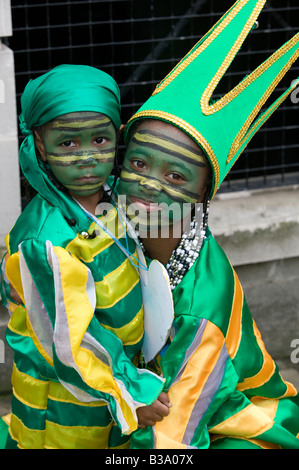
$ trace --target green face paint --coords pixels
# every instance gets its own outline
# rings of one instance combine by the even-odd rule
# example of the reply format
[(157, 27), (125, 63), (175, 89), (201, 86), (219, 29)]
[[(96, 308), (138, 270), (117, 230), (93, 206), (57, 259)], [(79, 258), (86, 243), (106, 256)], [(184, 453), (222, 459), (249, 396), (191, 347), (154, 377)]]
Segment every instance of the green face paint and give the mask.
[[(148, 120), (140, 125), (138, 129), (133, 135), (128, 146), (124, 161), (120, 179), (119, 194), (126, 195), (126, 205), (134, 204), (140, 211), (138, 217), (143, 225), (150, 215), (157, 210), (157, 205), (163, 205), (171, 209), (176, 203), (177, 211), (169, 211), (163, 220), (163, 211), (161, 211), (160, 223), (174, 224), (186, 216), (186, 206), (191, 207), (194, 203), (202, 201), (205, 191), (210, 170), (206, 159), (202, 151), (190, 137), (175, 127), (162, 121)], [(132, 211), (127, 207), (129, 217)]]
[(45, 157), (53, 173), (59, 182), (65, 186), (72, 193), (84, 196), (92, 195), (98, 191), (106, 181), (112, 170), (115, 156), (116, 136), (116, 131), (110, 119), (101, 113), (83, 112), (66, 114), (56, 119), (46, 126), (43, 135), (43, 143), (45, 151)]

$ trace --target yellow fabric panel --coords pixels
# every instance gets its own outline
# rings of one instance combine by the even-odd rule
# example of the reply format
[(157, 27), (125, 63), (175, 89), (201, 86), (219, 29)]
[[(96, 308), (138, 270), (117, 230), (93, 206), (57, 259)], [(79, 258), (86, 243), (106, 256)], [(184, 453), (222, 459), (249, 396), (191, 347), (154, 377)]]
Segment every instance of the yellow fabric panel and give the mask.
[(20, 305), (14, 311), (12, 315), (8, 324), (8, 328), (15, 333), (22, 336), (30, 336), (27, 326), (27, 311), (24, 307)]
[[(112, 307), (120, 300), (126, 296), (139, 282), (139, 276), (136, 268), (131, 264), (129, 259), (127, 257), (126, 260), (117, 268), (106, 275), (103, 280), (95, 283), (96, 289), (97, 303), (96, 308), (103, 309)], [(136, 250), (134, 256), (138, 257)]]
[(95, 390), (100, 390), (106, 393), (112, 393), (112, 395), (116, 397), (120, 392), (112, 376), (111, 371), (109, 366), (105, 364), (99, 359), (95, 356), (93, 352), (85, 348), (81, 347), (78, 351), (76, 357), (76, 363), (79, 365), (81, 373), (82, 373), (84, 382), (85, 382)]
[(114, 388), (110, 368), (95, 357), (92, 352), (81, 347), (82, 339), (87, 329), (94, 312), (86, 292), (87, 274), (87, 269), (80, 261), (75, 258), (70, 256), (66, 251), (59, 247), (54, 247), (54, 253), (59, 257), (61, 283), (65, 310), (67, 317), (67, 325), (64, 327), (68, 328), (72, 354), (84, 377), (84, 381), (97, 390), (105, 384), (110, 393), (110, 388)]
[(89, 407), (107, 406), (106, 402), (102, 401), (98, 401), (84, 402), (80, 401), (65, 388), (62, 384), (58, 382), (50, 381), (49, 384), (49, 390), (48, 395), (49, 399), (56, 401), (67, 403), (71, 403), (77, 405)]
[(18, 370), (15, 364), (13, 365), (12, 382), (14, 388), (14, 392), (18, 399), (28, 406), (41, 409), (46, 409), (48, 398), (57, 401), (71, 403), (87, 407), (106, 406), (106, 402), (102, 401), (95, 401), (86, 403), (78, 400), (58, 382), (50, 381), (43, 381), (32, 377)]
[(81, 347), (76, 356), (76, 361), (81, 371), (84, 382), (94, 389), (99, 390), (105, 393), (108, 393), (116, 399), (120, 406), (124, 417), (129, 427), (131, 432), (137, 428), (137, 425), (130, 408), (126, 402), (122, 397), (121, 391), (118, 386), (113, 377), (110, 368), (102, 362), (90, 351)]
[(10, 250), (10, 231), (5, 237), (5, 243), (8, 253), (9, 257), (11, 253)]
[(106, 249), (115, 242), (103, 232), (103, 236), (99, 237), (99, 236), (92, 239), (86, 239), (79, 234), (67, 245), (66, 250), (67, 251), (73, 254), (86, 262), (92, 262), (95, 256)]
[[(172, 439), (163, 433), (162, 433), (156, 429), (156, 448), (159, 449), (187, 449), (186, 445), (176, 441)], [(157, 428), (157, 423), (156, 426)]]
[(255, 335), (259, 346), (263, 354), (264, 361), (262, 366), (259, 372), (255, 375), (251, 377), (247, 378), (241, 383), (238, 384), (237, 387), (238, 390), (242, 391), (247, 389), (256, 388), (266, 383), (271, 378), (275, 371), (275, 364), (272, 358), (265, 348), (264, 344), (262, 340), (261, 335), (253, 319), (253, 326)]
[[(99, 219), (115, 236), (118, 239), (124, 236), (124, 228), (118, 216), (117, 210), (116, 210), (114, 206), (111, 210), (108, 210), (107, 214), (103, 216), (100, 216)], [(101, 230), (99, 226), (93, 222), (92, 229), (96, 229)], [(107, 205), (108, 208), (112, 206), (109, 202)], [(103, 206), (103, 204), (100, 205)], [(101, 236), (102, 238), (102, 233)]]
[(10, 312), (13, 313), (19, 306), (19, 305), (14, 303), (7, 299), (8, 303), (8, 307), (7, 307)]
[(61, 285), (63, 295), (64, 307), (66, 312), (67, 318), (70, 341), (73, 356), (75, 357), (94, 312), (86, 291), (86, 287), (88, 276), (88, 272), (86, 266), (73, 256), (71, 256), (65, 249), (58, 247), (53, 247), (54, 252), (58, 258), (59, 262)]
[(3, 421), (9, 426), (11, 421), (11, 413), (7, 413), (9, 414), (2, 416)]
[(18, 417), (13, 414), (12, 413), (9, 431), (12, 438), (13, 439), (18, 442), (18, 447), (25, 449), (44, 449), (45, 430), (36, 430), (27, 428)]
[(15, 364), (13, 366), (12, 379), (12, 383), (14, 392), (18, 399), (28, 406), (40, 409), (46, 409), (47, 407), (49, 384), (49, 382), (36, 379), (18, 370)]
[(283, 398), (295, 396), (297, 395), (297, 390), (292, 383), (286, 381), (281, 377), (283, 381), (287, 387), (287, 389), (285, 393), (280, 397), (278, 398)]
[(222, 333), (218, 327), (212, 323), (208, 322), (203, 334), (201, 342), (189, 360), (178, 382), (173, 385), (168, 392), (169, 400), (177, 405), (170, 409), (169, 415), (160, 422), (156, 422), (156, 430), (157, 434), (167, 436), (177, 442), (182, 442), (193, 409), (200, 395), (209, 376), (218, 360), (223, 345), (225, 340)]
[(297, 393), (297, 389), (292, 385), (294, 384), (285, 381), (284, 382), (287, 386), (287, 390), (283, 396), (279, 398), (291, 397), (292, 396), (296, 396), (298, 392)]
[(63, 426), (46, 420), (46, 430), (36, 430), (27, 428), (18, 417), (12, 414), (10, 427), (9, 429), (12, 439), (18, 441), (18, 447), (25, 449), (41, 449), (45, 448), (60, 449), (84, 449), (88, 448), (93, 449), (100, 449), (107, 448), (110, 430), (114, 422), (105, 427), (70, 426)]
[(257, 445), (263, 449), (281, 449), (281, 446), (278, 445), (270, 442), (258, 439), (248, 439), (243, 437), (237, 436), (231, 436), (215, 435), (211, 435), (211, 442), (214, 442), (215, 440), (224, 438), (224, 437), (236, 439), (245, 440), (254, 444)]
[(267, 398), (260, 397), (256, 396), (258, 397), (252, 397), (250, 401), (257, 407), (261, 409), (270, 419), (274, 421), (277, 410), (278, 404), (279, 404), (279, 400)]
[(250, 404), (245, 408), (209, 430), (210, 433), (214, 433), (229, 436), (233, 436), (235, 435), (250, 438), (260, 434), (266, 431), (272, 427), (273, 423), (272, 419), (270, 419), (268, 415), (252, 404)]
[(277, 444), (270, 442), (258, 439), (249, 439), (249, 441), (259, 446), (263, 449), (282, 449), (282, 447)]
[(63, 426), (46, 420), (45, 448), (62, 449), (104, 449), (108, 448), (108, 443), (110, 430), (114, 422), (111, 422), (107, 427), (87, 426)]
[[(97, 255), (105, 250), (113, 244), (114, 242), (109, 235), (94, 222), (89, 226), (88, 233), (93, 233), (95, 229), (100, 233), (97, 237), (89, 239), (85, 239), (82, 235), (78, 234), (76, 238), (67, 245), (66, 250), (74, 254), (79, 258), (87, 262), (91, 262)], [(123, 228), (118, 218), (118, 215), (114, 207), (104, 216), (100, 217), (101, 222), (118, 238), (122, 237), (124, 234)]]
[(6, 273), (7, 277), (21, 298), (23, 303), (25, 303), (24, 300), (24, 295), (21, 277), (19, 261), (19, 252), (15, 253), (11, 256), (7, 258), (6, 265)]
[(122, 327), (118, 328), (113, 328), (108, 325), (102, 324), (102, 326), (115, 334), (122, 342), (124, 346), (134, 344), (141, 340), (143, 335), (144, 330), (143, 317), (143, 309), (142, 307), (132, 321)]
[(230, 319), (230, 321), (226, 337), (226, 343), (229, 355), (233, 359), (237, 353), (239, 345), (241, 340), (242, 332), (242, 318), (243, 296), (243, 291), (239, 280), (234, 270), (233, 269), (235, 285), (233, 304)]

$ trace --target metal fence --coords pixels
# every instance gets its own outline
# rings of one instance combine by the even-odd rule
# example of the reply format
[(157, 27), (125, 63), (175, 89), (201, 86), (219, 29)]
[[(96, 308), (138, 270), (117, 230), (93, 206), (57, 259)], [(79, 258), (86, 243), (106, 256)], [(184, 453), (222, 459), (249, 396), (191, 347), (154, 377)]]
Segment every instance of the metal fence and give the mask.
[[(79, 0), (65, 1), (43, 0), (12, 0), (13, 37), (6, 39), (6, 44), (14, 51), (18, 112), (19, 108), (19, 98), (28, 80), (62, 63), (86, 64), (100, 68), (113, 75), (120, 87), (122, 98), (122, 121), (126, 121), (150, 95), (155, 86), (234, 2), (233, 0), (159, 0)], [(296, 91), (277, 111), (253, 139), (243, 155), (235, 165), (222, 187), (222, 191), (299, 183), (298, 130), (299, 91)], [(257, 66), (294, 34), (298, 31), (299, 7), (294, 0), (269, 0), (259, 18), (259, 27), (252, 32), (217, 90), (218, 96), (227, 91)], [(295, 66), (281, 83), (276, 92), (277, 96), (299, 76), (299, 64)]]

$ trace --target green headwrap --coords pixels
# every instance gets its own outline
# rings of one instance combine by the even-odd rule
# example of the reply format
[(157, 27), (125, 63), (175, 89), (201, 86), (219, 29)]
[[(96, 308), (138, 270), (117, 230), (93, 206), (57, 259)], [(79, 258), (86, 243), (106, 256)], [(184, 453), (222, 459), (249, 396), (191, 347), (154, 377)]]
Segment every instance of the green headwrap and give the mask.
[(46, 123), (64, 114), (75, 112), (89, 111), (102, 113), (109, 117), (118, 131), (121, 124), (120, 115), (120, 95), (118, 86), (112, 77), (101, 70), (85, 65), (60, 65), (39, 77), (29, 81), (21, 98), (21, 104), (22, 112), (19, 118), (20, 122), (20, 128), (25, 138), (20, 148), (19, 155), (20, 163), (23, 174), (33, 188), (52, 205), (59, 208), (66, 217), (75, 219), (77, 223), (75, 229), (80, 230), (81, 227), (86, 225), (86, 217), (83, 212), (69, 196), (58, 190), (43, 170), (40, 162), (36, 155), (33, 129)]

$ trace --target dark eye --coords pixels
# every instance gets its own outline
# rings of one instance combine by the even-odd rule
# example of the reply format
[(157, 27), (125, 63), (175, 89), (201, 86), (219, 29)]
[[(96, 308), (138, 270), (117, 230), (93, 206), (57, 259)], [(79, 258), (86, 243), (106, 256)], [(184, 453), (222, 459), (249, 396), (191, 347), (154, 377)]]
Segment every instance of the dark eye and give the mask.
[(61, 142), (61, 146), (68, 148), (75, 146), (75, 143), (72, 141), (66, 141), (62, 143)]
[(181, 175), (177, 173), (172, 172), (167, 174), (167, 178), (171, 179), (172, 180), (177, 182), (181, 182), (185, 181), (185, 178)]
[(107, 141), (108, 140), (103, 137), (98, 137), (94, 139), (95, 143), (98, 145), (99, 145), (103, 144), (107, 142)]
[(136, 160), (131, 160), (130, 162), (132, 167), (139, 169), (143, 169), (147, 167), (146, 166), (144, 162), (140, 160), (134, 159)]

